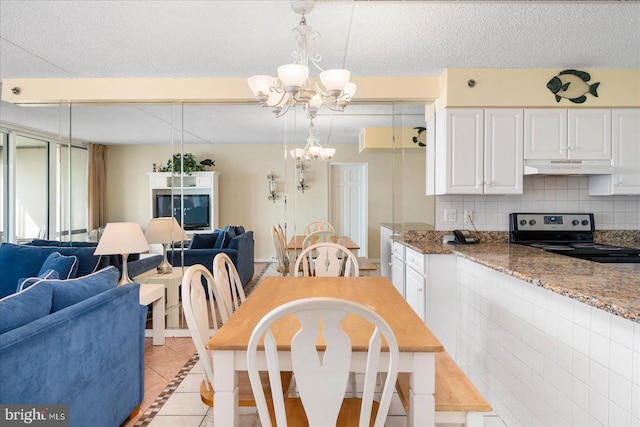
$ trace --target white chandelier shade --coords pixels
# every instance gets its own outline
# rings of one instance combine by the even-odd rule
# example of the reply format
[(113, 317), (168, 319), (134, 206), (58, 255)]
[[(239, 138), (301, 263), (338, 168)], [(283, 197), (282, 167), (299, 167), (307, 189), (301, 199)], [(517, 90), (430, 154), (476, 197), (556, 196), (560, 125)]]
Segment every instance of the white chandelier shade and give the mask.
[[(294, 11), (302, 15), (299, 26), (293, 29), (294, 36), (298, 44), (298, 49), (291, 52), (296, 62), (278, 67), (277, 72), (277, 77), (266, 75), (256, 75), (248, 78), (248, 85), (255, 97), (263, 107), (270, 107), (277, 118), (283, 115), (291, 109), (300, 103), (311, 120), (315, 117), (320, 107), (324, 105), (334, 111), (343, 111), (353, 97), (356, 91), (356, 85), (350, 81), (350, 71), (343, 69), (337, 69), (323, 70), (317, 63), (322, 59), (320, 54), (311, 55), (310, 51), (320, 37), (319, 33), (306, 24), (305, 14), (313, 9), (314, 1), (291, 0), (291, 4)], [(319, 76), (322, 87), (309, 78), (309, 63), (313, 64), (320, 72)]]
[(313, 121), (310, 121), (309, 135), (306, 146), (302, 150), (301, 148), (293, 149), (290, 152), (291, 157), (295, 159), (299, 162), (304, 162), (319, 159), (325, 161), (329, 161), (334, 155), (337, 149), (333, 148), (326, 148), (321, 145), (317, 136), (317, 132), (313, 123)]

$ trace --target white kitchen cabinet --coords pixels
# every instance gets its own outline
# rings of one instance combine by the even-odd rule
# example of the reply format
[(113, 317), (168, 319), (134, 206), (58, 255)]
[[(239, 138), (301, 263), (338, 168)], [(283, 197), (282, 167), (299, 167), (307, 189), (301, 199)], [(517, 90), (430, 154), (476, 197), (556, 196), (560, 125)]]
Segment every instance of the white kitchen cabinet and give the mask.
[(522, 194), (523, 190), (523, 109), (486, 109), (484, 115), (484, 164), (483, 181), (485, 194)]
[(406, 248), (405, 257), (405, 298), (407, 302), (422, 321), (426, 323), (426, 272), (425, 255), (410, 248)]
[(483, 123), (484, 114), (483, 109), (453, 108), (440, 110), (436, 115), (435, 144), (435, 194), (483, 194)]
[(404, 258), (405, 250), (405, 246), (403, 243), (394, 241), (392, 245), (391, 270), (391, 281), (394, 286), (403, 297), (405, 297), (405, 262)]
[(453, 108), (442, 110), (435, 115), (435, 135), (427, 132), (427, 195), (439, 194), (522, 194), (523, 159), (523, 140), (522, 131), (523, 109), (479, 109)]
[(563, 109), (541, 108), (541, 109), (524, 109), (524, 160), (609, 160), (611, 156), (611, 109)]
[(614, 170), (613, 175), (596, 175), (589, 177), (589, 195), (640, 195), (640, 109), (612, 109), (612, 157), (611, 164)]

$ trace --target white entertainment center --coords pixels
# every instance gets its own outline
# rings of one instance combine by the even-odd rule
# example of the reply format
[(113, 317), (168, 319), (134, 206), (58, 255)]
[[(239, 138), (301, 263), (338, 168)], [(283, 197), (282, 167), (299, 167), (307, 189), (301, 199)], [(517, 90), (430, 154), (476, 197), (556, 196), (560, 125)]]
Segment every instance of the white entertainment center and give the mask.
[[(185, 205), (183, 212), (186, 226), (182, 226), (188, 234), (210, 232), (218, 227), (219, 217), (218, 194), (218, 178), (221, 173), (214, 171), (207, 171), (203, 172), (194, 172), (190, 175), (176, 175), (170, 172), (148, 172), (150, 185), (150, 204), (151, 208), (150, 217), (171, 216), (171, 209), (167, 214), (166, 210), (168, 206), (179, 211), (183, 201)], [(193, 209), (187, 208), (189, 203), (196, 205)], [(180, 223), (181, 218), (177, 217)]]

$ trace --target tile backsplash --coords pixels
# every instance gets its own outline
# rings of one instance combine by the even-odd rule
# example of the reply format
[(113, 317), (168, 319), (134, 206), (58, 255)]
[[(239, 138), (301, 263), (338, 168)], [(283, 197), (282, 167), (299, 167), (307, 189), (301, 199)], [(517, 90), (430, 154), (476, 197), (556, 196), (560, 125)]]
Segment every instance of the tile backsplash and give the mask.
[[(512, 212), (545, 212), (564, 213), (577, 212), (594, 213), (596, 230), (640, 230), (640, 196), (588, 196), (588, 176), (524, 176), (524, 190), (522, 195), (456, 195), (436, 196), (436, 230), (469, 229), (502, 231), (509, 231), (508, 214)], [(456, 221), (444, 222), (445, 210), (456, 209)], [(469, 222), (464, 222), (465, 210), (473, 212), (473, 225)]]

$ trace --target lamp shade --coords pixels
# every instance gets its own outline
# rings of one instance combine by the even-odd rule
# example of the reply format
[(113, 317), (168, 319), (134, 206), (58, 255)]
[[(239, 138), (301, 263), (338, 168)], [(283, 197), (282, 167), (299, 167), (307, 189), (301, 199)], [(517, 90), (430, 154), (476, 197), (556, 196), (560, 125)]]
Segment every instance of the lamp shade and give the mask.
[(301, 87), (305, 82), (308, 78), (309, 74), (309, 67), (299, 64), (288, 64), (278, 67), (278, 76), (280, 80), (281, 80), (285, 87)]
[(272, 86), (274, 86), (274, 77), (266, 75), (255, 75), (248, 78), (248, 85), (252, 92), (253, 92), (254, 96), (258, 96), (260, 94), (268, 94)]
[(327, 70), (320, 73), (320, 78), (322, 83), (329, 92), (336, 91), (342, 91), (347, 83), (349, 82), (350, 74), (349, 70), (341, 69), (330, 69), (332, 70)]
[(130, 222), (120, 222), (118, 223), (108, 223), (94, 252), (95, 255), (135, 254), (145, 252), (149, 250), (149, 246), (142, 230), (138, 223)]
[(174, 217), (160, 217), (151, 219), (147, 227), (145, 234), (148, 243), (156, 243), (167, 244), (188, 239), (180, 225)]

